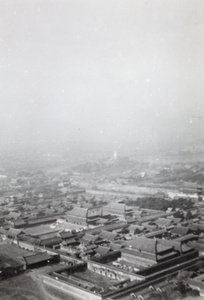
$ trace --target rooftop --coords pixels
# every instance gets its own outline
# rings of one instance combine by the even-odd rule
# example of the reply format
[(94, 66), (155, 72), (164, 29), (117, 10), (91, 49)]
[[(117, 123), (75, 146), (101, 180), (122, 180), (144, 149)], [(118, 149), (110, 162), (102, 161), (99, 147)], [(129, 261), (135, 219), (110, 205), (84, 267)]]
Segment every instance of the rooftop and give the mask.
[(34, 236), (38, 236), (46, 234), (58, 232), (58, 229), (49, 228), (51, 227), (47, 225), (41, 225), (39, 226), (38, 226), (30, 228), (25, 229), (24, 231), (26, 235)]
[(47, 252), (42, 252), (40, 253), (36, 253), (32, 255), (24, 256), (24, 258), (26, 262), (27, 265), (35, 264), (41, 262), (46, 261), (52, 258), (51, 257), (48, 253), (47, 255)]
[(76, 207), (75, 206), (72, 210), (67, 212), (66, 215), (69, 216), (74, 217), (74, 216), (76, 217), (87, 218), (88, 210), (87, 208)]
[(28, 255), (30, 252), (26, 250), (20, 248), (14, 245), (6, 244), (0, 244), (0, 268), (13, 267), (17, 267), (22, 265), (25, 263), (23, 257), (24, 255)]

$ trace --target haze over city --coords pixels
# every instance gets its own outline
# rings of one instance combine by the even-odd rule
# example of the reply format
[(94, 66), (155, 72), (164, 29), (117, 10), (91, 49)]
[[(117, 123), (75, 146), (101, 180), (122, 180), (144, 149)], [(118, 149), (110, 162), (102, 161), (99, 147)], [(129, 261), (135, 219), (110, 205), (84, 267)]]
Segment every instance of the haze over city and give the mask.
[(195, 144), (203, 144), (204, 103), (203, 99), (204, 85), (204, 56), (204, 2), (199, 0), (174, 1), (114, 0), (98, 1), (90, 0), (82, 1), (76, 0), (62, 1), (38, 0), (33, 1), (19, 0), (0, 1), (0, 50), (1, 58), (0, 81), (1, 100), (0, 127), (1, 145), (7, 149), (23, 145), (40, 146), (46, 144), (74, 145), (80, 149), (119, 149), (125, 147), (159, 149), (169, 146), (183, 147)]

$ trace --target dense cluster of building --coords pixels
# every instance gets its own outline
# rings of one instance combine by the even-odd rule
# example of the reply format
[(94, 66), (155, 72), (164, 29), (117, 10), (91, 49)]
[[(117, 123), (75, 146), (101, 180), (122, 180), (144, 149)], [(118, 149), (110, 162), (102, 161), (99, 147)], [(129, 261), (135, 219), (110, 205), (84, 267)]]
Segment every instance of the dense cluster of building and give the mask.
[[(165, 211), (146, 209), (137, 206), (131, 207), (126, 204), (126, 197), (119, 197), (106, 194), (99, 196), (94, 196), (84, 190), (72, 187), (68, 179), (48, 178), (40, 173), (32, 175), (28, 174), (21, 178), (3, 178), (1, 184), (2, 195), (0, 199), (0, 280), (19, 274), (33, 268), (44, 269), (42, 278), (45, 287), (50, 293), (54, 290), (58, 292), (60, 299), (64, 294), (68, 296), (72, 295), (73, 299), (154, 299), (152, 295), (159, 293), (166, 293), (171, 286), (171, 295), (186, 291), (192, 287), (204, 295), (204, 288), (202, 282), (204, 271), (204, 206), (202, 201), (195, 201), (191, 210), (170, 208)], [(188, 286), (183, 287), (182, 273), (186, 275)], [(32, 186), (38, 187), (33, 190)]]

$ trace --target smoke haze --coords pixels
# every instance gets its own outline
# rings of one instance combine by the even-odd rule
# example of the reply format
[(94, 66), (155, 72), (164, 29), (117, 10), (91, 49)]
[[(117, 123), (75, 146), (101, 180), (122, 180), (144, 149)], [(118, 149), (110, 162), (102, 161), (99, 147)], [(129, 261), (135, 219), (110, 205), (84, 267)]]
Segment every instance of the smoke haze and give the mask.
[(0, 79), (1, 105), (0, 118), (0, 130), (1, 144), (9, 148), (13, 144), (36, 144), (51, 143), (75, 144), (80, 148), (118, 149), (126, 146), (157, 149), (176, 145), (181, 147), (204, 142), (203, 137), (204, 103), (203, 99), (204, 85), (204, 2), (200, 0), (165, 0), (147, 1), (141, 0), (107, 0), (103, 1), (85, 0), (37, 0), (33, 1), (19, 0), (0, 0), (0, 50), (1, 58)]

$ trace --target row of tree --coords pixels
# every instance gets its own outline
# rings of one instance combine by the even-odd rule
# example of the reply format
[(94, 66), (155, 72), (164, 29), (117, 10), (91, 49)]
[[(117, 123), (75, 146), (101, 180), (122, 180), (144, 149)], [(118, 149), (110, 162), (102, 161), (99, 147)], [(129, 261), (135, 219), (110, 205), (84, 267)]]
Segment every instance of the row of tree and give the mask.
[(137, 198), (137, 200), (128, 199), (126, 203), (127, 205), (134, 206), (138, 206), (141, 208), (152, 209), (166, 211), (169, 207), (175, 210), (176, 208), (185, 209), (185, 210), (190, 209), (193, 207), (194, 203), (189, 199), (184, 198), (174, 199), (170, 201), (162, 198), (152, 197), (143, 197), (141, 198)]

